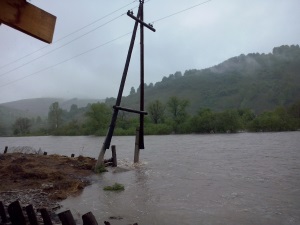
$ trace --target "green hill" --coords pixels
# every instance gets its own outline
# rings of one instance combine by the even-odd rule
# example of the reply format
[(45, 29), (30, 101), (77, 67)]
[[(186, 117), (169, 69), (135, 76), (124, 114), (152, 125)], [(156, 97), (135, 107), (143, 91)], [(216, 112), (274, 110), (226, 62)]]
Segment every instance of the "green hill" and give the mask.
[[(157, 99), (165, 103), (170, 96), (177, 96), (189, 100), (190, 104), (190, 113), (195, 113), (202, 108), (208, 108), (217, 111), (234, 108), (249, 108), (258, 113), (273, 109), (278, 106), (286, 106), (300, 99), (300, 50), (299, 45), (283, 46), (274, 48), (271, 54), (261, 54), (255, 53), (233, 57), (218, 65), (205, 69), (200, 70), (194, 69), (185, 71), (183, 75), (180, 71), (170, 75), (155, 84), (145, 85), (145, 105)], [(139, 90), (122, 99), (122, 105), (132, 108), (138, 108), (139, 102)], [(105, 101), (111, 105), (115, 104), (115, 99), (110, 98)]]
[[(199, 70), (195, 69), (187, 70), (183, 74), (179, 72), (174, 73), (154, 84), (145, 85), (145, 106), (158, 100), (165, 112), (158, 122), (153, 122), (150, 116), (146, 117), (146, 134), (167, 134), (173, 132), (179, 133), (204, 132), (224, 132), (238, 130), (273, 131), (294, 130), (300, 127), (299, 117), (300, 93), (300, 49), (299, 45), (275, 47), (270, 54), (261, 54), (255, 53), (233, 57), (218, 65), (205, 69)], [(111, 110), (103, 104), (97, 104), (92, 107), (86, 104), (101, 101), (93, 99), (74, 99), (66, 100), (60, 99), (41, 98), (37, 99), (30, 99), (0, 104), (0, 136), (13, 135), (15, 129), (13, 125), (19, 117), (27, 117), (30, 121), (30, 134), (47, 135), (51, 134), (60, 135), (77, 135), (104, 134), (108, 125)], [(135, 117), (131, 117), (121, 113), (118, 119), (117, 135), (134, 134), (138, 121)], [(50, 130), (47, 118), (50, 104), (58, 102), (61, 109), (60, 128)], [(189, 101), (188, 106), (179, 119), (175, 120), (166, 103), (173, 95), (178, 98), (171, 98), (185, 102)], [(136, 92), (133, 87), (130, 95), (122, 99), (122, 106), (139, 110), (139, 87)], [(105, 102), (109, 105), (115, 105), (115, 98), (107, 98)], [(228, 109), (244, 109), (242, 110), (226, 110)], [(273, 112), (261, 113), (269, 110)], [(202, 109), (201, 113), (196, 114)]]

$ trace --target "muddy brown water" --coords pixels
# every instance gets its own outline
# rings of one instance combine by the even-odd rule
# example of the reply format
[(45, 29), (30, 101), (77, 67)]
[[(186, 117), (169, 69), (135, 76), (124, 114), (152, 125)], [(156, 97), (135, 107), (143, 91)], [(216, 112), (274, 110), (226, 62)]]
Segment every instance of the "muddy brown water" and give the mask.
[[(281, 133), (248, 133), (200, 135), (145, 136), (145, 150), (141, 150), (141, 163), (137, 166), (132, 166), (134, 143), (134, 137), (114, 137), (112, 143), (117, 146), (118, 164), (123, 170), (91, 176), (93, 185), (86, 187), (80, 196), (72, 197), (62, 202), (63, 207), (60, 211), (70, 209), (75, 217), (79, 221), (82, 214), (92, 211), (98, 221), (110, 220), (114, 225), (136, 223), (142, 224), (168, 224), (239, 225), (263, 225), (300, 225), (300, 132), (283, 132)], [(8, 146), (29, 146), (46, 151), (50, 154), (78, 155), (80, 154), (97, 158), (100, 146), (104, 139), (97, 137), (28, 137), (24, 138), (0, 138), (1, 148)], [(102, 191), (104, 186), (113, 184), (117, 182), (125, 185), (125, 191), (115, 193)], [(110, 157), (109, 150), (105, 156)]]

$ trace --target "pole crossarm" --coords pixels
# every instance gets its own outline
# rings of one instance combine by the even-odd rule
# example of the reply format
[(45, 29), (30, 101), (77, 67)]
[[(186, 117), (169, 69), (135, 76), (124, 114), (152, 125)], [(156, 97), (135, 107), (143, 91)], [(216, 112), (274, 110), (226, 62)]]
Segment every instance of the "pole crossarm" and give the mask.
[(139, 23), (151, 30), (151, 31), (156, 32), (156, 30), (154, 29), (152, 24), (148, 24), (138, 18), (134, 16), (132, 11), (129, 10), (127, 13), (127, 15)]
[(126, 108), (118, 106), (117, 107), (116, 105), (112, 107), (115, 109), (120, 110), (133, 113), (139, 114), (148, 115), (148, 112), (144, 111), (135, 110), (135, 109)]
[[(136, 21), (134, 26), (131, 40), (126, 60), (125, 65), (122, 76), (118, 94), (115, 106), (120, 106), (123, 92), (127, 75), (131, 58), (133, 50), (135, 40), (138, 26), (138, 22)], [(110, 149), (110, 145), (113, 134), (115, 127), (118, 114), (118, 109), (114, 108), (114, 110), (107, 134), (103, 146), (104, 144), (103, 152), (102, 150), (102, 154), (104, 157), (105, 149)], [(139, 7), (138, 14), (138, 16), (140, 16), (142, 7)], [(103, 156), (99, 157), (100, 158)], [(104, 159), (99, 159), (102, 160)]]

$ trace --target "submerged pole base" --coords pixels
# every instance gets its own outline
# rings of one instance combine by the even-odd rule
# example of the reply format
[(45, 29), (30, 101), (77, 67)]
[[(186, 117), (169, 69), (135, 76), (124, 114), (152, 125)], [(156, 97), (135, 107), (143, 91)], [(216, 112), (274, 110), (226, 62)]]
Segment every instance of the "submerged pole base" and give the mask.
[(98, 159), (95, 166), (95, 171), (98, 167), (103, 166), (104, 166), (104, 156), (106, 151), (105, 144), (103, 144), (101, 150), (100, 155), (99, 153)]
[(134, 159), (134, 163), (138, 163), (139, 161), (139, 156), (140, 152), (139, 143), (140, 137), (139, 139), (140, 131), (139, 133), (140, 129), (138, 128), (136, 128), (136, 135), (135, 144)]

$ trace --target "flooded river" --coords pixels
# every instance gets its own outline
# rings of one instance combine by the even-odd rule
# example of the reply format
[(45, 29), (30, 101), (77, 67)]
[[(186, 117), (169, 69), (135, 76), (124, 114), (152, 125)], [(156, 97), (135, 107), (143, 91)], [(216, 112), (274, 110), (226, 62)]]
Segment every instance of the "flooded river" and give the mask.
[[(82, 214), (92, 210), (98, 221), (108, 220), (114, 225), (122, 225), (137, 222), (141, 225), (168, 224), (241, 225), (300, 225), (300, 132), (285, 132), (281, 133), (247, 133), (229, 134), (145, 136), (145, 150), (141, 150), (140, 158), (141, 164), (133, 168), (134, 137), (113, 137), (112, 144), (116, 145), (119, 167), (127, 169), (117, 173), (109, 172), (91, 177), (93, 184), (85, 188), (81, 195), (70, 198), (62, 202), (63, 207), (61, 211), (70, 209), (75, 217), (79, 219)], [(46, 151), (50, 154), (57, 153), (71, 156), (71, 154), (97, 157), (104, 138), (94, 137), (27, 137), (25, 138), (0, 138), (1, 148), (5, 146), (29, 146)], [(125, 185), (125, 191), (116, 193), (102, 191), (104, 186), (113, 184), (117, 182)], [(108, 150), (105, 158), (110, 158), (112, 154)], [(111, 216), (123, 219), (117, 220), (109, 220)]]

